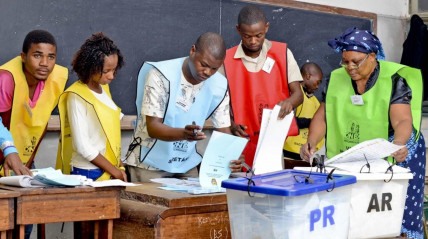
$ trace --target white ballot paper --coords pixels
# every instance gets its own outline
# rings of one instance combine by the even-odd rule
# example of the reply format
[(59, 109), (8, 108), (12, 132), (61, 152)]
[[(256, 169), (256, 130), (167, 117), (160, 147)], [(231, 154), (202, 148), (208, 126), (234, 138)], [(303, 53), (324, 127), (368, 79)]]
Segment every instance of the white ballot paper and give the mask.
[(19, 187), (59, 187), (70, 186), (68, 187), (77, 186), (106, 187), (109, 186), (137, 186), (138, 184), (124, 182), (118, 179), (101, 181), (97, 181), (95, 182), (82, 175), (70, 175), (62, 174), (61, 170), (56, 170), (51, 167), (47, 167), (49, 168), (32, 169), (33, 176), (25, 175), (20, 175), (1, 177), (0, 180), (0, 184)]
[(214, 131), (211, 136), (203, 157), (199, 174), (199, 178), (189, 178), (185, 179), (173, 178), (159, 178), (149, 179), (153, 182), (162, 184), (161, 189), (179, 192), (186, 192), (192, 194), (199, 194), (212, 193), (225, 192), (225, 189), (221, 187), (221, 182), (224, 180), (229, 178), (231, 171), (229, 167), (231, 160), (237, 160), (241, 154), (247, 143), (248, 139)]
[(265, 109), (264, 108), (263, 113), (261, 127), (258, 143), (254, 160), (253, 167), (255, 174), (259, 174), (282, 170), (283, 168), (283, 146), (294, 116), (294, 112), (293, 111), (281, 120), (277, 118), (280, 110), (280, 106), (276, 105), (273, 110)]
[[(332, 167), (351, 172), (368, 172), (368, 168), (365, 166), (368, 162), (370, 165), (370, 172), (375, 173), (385, 173), (387, 169), (390, 165), (384, 158), (389, 156), (393, 153), (406, 146), (404, 145), (396, 145), (386, 140), (387, 139), (377, 138), (378, 139), (368, 140), (358, 144), (343, 152), (325, 161), (325, 166)], [(409, 172), (409, 170), (395, 165), (394, 164), (393, 169), (394, 173)]]
[(201, 164), (199, 175), (199, 180), (202, 187), (221, 187), (221, 182), (224, 180), (229, 178), (231, 171), (229, 167), (231, 160), (237, 160), (240, 156), (246, 145), (248, 141), (248, 139), (227, 134), (216, 131), (214, 131), (210, 138), (210, 140), (205, 151)]

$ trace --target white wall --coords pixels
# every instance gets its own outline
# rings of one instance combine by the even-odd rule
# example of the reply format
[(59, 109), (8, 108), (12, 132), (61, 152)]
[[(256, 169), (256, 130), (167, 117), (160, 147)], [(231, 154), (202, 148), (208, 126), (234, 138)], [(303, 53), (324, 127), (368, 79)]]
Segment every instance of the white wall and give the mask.
[(377, 35), (383, 44), (386, 56), (386, 60), (397, 62), (400, 62), (402, 51), (402, 45), (406, 37), (408, 26), (409, 13), (408, 15), (409, 4), (409, 0), (332, 0), (299, 0), (297, 1), (336, 7), (373, 13), (377, 14)]

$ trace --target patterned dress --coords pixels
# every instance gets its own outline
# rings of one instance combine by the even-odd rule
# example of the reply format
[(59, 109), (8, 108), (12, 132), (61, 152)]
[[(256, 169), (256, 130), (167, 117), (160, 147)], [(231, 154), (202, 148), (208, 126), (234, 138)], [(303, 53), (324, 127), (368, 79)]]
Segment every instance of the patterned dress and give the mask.
[[(418, 239), (424, 239), (423, 210), (424, 197), (425, 175), (425, 168), (426, 156), (425, 141), (423, 136), (421, 133), (417, 141), (415, 141), (415, 132), (413, 132), (411, 137), (405, 146), (408, 148), (408, 155), (405, 161), (396, 164), (402, 167), (409, 168), (413, 175), (413, 179), (409, 180), (403, 217), (401, 232), (405, 234), (407, 238)], [(394, 137), (390, 137), (391, 142)]]

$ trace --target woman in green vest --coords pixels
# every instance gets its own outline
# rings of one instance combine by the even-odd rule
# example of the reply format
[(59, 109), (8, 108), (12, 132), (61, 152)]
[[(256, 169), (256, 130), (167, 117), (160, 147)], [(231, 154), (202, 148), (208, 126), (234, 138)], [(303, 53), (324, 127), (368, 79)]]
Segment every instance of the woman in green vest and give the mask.
[(398, 165), (410, 169), (414, 176), (409, 182), (402, 224), (402, 234), (408, 238), (423, 238), (423, 201), (425, 170), (425, 142), (422, 134), (420, 134), (422, 94), (422, 78), (419, 70), (395, 63), (384, 61), (384, 54), (381, 43), (372, 32), (355, 28), (350, 28), (341, 36), (329, 41), (329, 46), (342, 54), (341, 67), (333, 71), (326, 87), (320, 107), (311, 122), (307, 143), (301, 147), (300, 156), (306, 161), (314, 154), (315, 146), (325, 135), (326, 139), (326, 156), (330, 158), (361, 142), (376, 138), (382, 138), (387, 139), (395, 144), (406, 146), (391, 155)]

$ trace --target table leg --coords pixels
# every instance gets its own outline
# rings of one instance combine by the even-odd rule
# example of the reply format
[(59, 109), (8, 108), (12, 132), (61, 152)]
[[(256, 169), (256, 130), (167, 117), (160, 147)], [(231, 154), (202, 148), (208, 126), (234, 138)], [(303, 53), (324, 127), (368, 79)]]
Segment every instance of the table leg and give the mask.
[(95, 221), (94, 226), (94, 239), (98, 239), (99, 237), (99, 229), (100, 229), (99, 225), (99, 221)]
[(19, 225), (19, 233), (18, 238), (23, 239), (25, 238), (25, 225)]
[(109, 239), (113, 239), (113, 219), (109, 219), (108, 222), (108, 233), (107, 238)]

